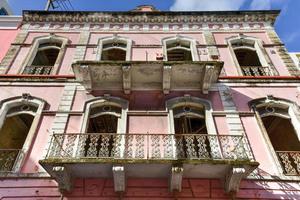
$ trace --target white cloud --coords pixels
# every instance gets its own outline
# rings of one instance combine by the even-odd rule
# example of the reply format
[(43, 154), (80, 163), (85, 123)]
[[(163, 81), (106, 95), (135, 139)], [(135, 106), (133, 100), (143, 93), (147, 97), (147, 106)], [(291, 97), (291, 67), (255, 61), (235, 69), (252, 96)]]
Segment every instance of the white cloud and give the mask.
[(282, 7), (282, 5), (287, 3), (289, 1), (287, 0), (252, 0), (252, 1), (250, 5), (250, 9), (255, 10), (265, 10), (272, 9), (274, 7), (278, 7), (278, 8)]
[(253, 0), (250, 5), (250, 9), (255, 10), (264, 10), (271, 9), (271, 0)]
[[(239, 10), (246, 0), (175, 0), (174, 4), (171, 6), (170, 10), (173, 11), (197, 11), (195, 10), (202, 11), (211, 11), (230, 10)], [(261, 1), (265, 1), (263, 0), (258, 0)]]
[(294, 32), (290, 33), (287, 35), (283, 37), (283, 41), (287, 44), (288, 44), (292, 43), (296, 41), (296, 39), (300, 38), (300, 32)]

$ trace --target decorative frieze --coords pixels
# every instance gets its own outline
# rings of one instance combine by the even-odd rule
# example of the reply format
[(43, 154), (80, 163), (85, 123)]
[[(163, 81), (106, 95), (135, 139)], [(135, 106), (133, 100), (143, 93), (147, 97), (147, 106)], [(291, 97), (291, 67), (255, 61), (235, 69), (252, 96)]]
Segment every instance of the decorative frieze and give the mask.
[(238, 22), (230, 23), (225, 22), (221, 24), (220, 23), (216, 24), (210, 23), (177, 23), (176, 24), (170, 23), (151, 23), (145, 24), (127, 23), (121, 24), (109, 23), (97, 24), (89, 23), (83, 24), (77, 23), (79, 24), (73, 24), (68, 22), (62, 23), (63, 22), (58, 23), (54, 22), (44, 23), (39, 22), (35, 23), (24, 24), (22, 28), (23, 30), (27, 30), (25, 29), (40, 31), (38, 30), (61, 31), (83, 31), (87, 30), (94, 31), (104, 31), (102, 32), (110, 31), (114, 32), (119, 31), (123, 31), (128, 32), (126, 31), (135, 32), (139, 31), (145, 32), (143, 31), (164, 32), (166, 31), (171, 32), (182, 32), (209, 31), (242, 31), (247, 29), (256, 30), (263, 30), (267, 29), (267, 23), (260, 23), (260, 25), (253, 25), (250, 27), (251, 24), (247, 23), (242, 24)]
[(136, 12), (69, 12), (63, 12), (58, 13), (38, 11), (24, 11), (23, 14), (23, 20), (26, 22), (68, 22), (72, 23), (76, 22), (83, 23), (121, 23), (119, 24), (128, 23), (195, 23), (204, 22), (206, 23), (211, 22), (215, 23), (230, 22), (251, 22), (255, 23), (270, 22), (273, 24), (275, 20), (279, 13), (279, 11), (253, 11), (237, 12), (233, 11), (217, 12), (149, 12), (151, 13), (143, 12), (144, 13)]

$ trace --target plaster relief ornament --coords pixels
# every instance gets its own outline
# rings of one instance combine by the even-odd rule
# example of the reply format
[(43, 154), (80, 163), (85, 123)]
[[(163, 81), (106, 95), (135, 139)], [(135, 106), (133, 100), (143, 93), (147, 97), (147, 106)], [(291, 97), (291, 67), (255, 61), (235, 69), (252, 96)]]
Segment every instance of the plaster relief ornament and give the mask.
[(193, 25), (192, 28), (193, 30), (197, 30), (201, 27), (197, 25)]
[(157, 25), (155, 25), (151, 28), (154, 30), (159, 30), (161, 28)]
[(135, 25), (131, 28), (134, 30), (140, 30), (141, 29), (139, 25)]
[(35, 24), (34, 23), (33, 28), (37, 29), (41, 27), (41, 25), (39, 24)]

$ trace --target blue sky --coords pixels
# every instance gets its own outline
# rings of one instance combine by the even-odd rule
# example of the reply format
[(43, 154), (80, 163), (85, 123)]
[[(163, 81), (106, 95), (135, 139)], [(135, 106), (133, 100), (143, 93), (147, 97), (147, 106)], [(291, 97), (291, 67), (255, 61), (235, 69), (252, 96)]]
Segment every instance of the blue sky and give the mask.
[[(290, 52), (300, 51), (300, 0), (70, 0), (75, 10), (102, 11), (126, 11), (132, 9), (138, 5), (147, 4), (153, 5), (158, 9), (166, 11), (170, 10), (174, 11), (181, 10), (244, 10), (279, 9), (283, 10), (282, 11), (275, 25), (277, 32)], [(8, 0), (9, 3), (15, 14), (21, 14), (21, 10), (43, 10), (47, 0)]]

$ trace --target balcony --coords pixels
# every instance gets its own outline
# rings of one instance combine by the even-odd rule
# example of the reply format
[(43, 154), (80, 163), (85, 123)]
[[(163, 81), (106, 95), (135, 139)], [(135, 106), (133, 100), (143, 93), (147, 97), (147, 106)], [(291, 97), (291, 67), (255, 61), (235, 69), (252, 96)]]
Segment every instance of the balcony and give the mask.
[(23, 74), (38, 75), (48, 75), (50, 74), (53, 67), (54, 66), (26, 66), (23, 72)]
[(188, 178), (216, 178), (225, 179), (226, 187), (226, 191), (230, 192), (238, 189), (240, 180), (254, 170), (259, 165), (254, 160), (246, 138), (242, 136), (222, 135), (214, 135), (188, 134), (184, 135), (158, 134), (107, 134), (91, 133), (87, 134), (54, 134), (46, 158), (39, 162), (53, 178), (54, 177), (62, 189), (71, 191), (73, 178), (83, 178), (94, 177), (109, 178), (113, 177), (115, 185), (115, 191), (125, 191), (125, 177), (146, 178), (170, 178), (170, 190), (181, 190), (181, 181), (183, 177)]
[(300, 151), (276, 151), (277, 154), (281, 163), (285, 175), (292, 176), (300, 176)]
[(130, 61), (79, 61), (72, 65), (76, 78), (88, 91), (97, 90), (123, 90), (127, 95), (133, 90), (147, 89), (150, 90), (161, 90), (165, 93), (168, 93), (173, 90), (200, 90), (206, 95), (212, 84), (216, 82), (223, 66), (223, 62), (211, 61)]
[(0, 149), (0, 172), (9, 172), (13, 171), (17, 158), (18, 158), (21, 151), (20, 149)]
[(248, 76), (270, 76), (274, 75), (271, 69), (269, 68), (271, 67), (255, 66), (241, 66), (241, 67), (243, 74), (243, 75)]

